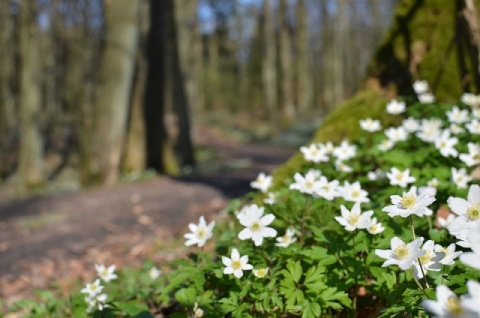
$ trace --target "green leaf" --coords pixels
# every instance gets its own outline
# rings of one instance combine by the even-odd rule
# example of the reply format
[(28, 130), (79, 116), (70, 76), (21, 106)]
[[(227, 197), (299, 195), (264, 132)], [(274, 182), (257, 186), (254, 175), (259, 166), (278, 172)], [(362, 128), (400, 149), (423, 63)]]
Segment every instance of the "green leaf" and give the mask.
[(321, 308), (319, 304), (317, 303), (306, 302), (304, 306), (302, 317), (303, 318), (310, 318), (320, 317), (321, 312)]
[(288, 270), (291, 274), (294, 281), (294, 282), (298, 283), (300, 279), (302, 276), (303, 270), (301, 265), (299, 261), (293, 262), (292, 260), (288, 260), (287, 264), (287, 268)]
[(177, 291), (174, 296), (177, 301), (182, 305), (191, 307), (195, 304), (197, 297), (197, 292), (195, 288), (191, 287), (187, 288), (183, 288)]

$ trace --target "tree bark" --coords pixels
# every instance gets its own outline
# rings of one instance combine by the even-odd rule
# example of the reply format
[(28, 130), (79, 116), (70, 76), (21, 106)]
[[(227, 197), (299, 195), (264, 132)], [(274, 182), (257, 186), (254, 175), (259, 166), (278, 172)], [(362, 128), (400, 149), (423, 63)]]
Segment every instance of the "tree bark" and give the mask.
[(15, 46), (13, 37), (14, 23), (12, 16), (9, 14), (10, 6), (9, 2), (0, 2), (0, 46), (3, 50), (0, 50), (0, 139), (0, 158), (3, 158), (0, 162), (0, 179), (6, 178), (14, 169), (14, 164), (17, 160), (17, 151), (13, 149), (14, 139), (14, 128), (16, 125), (16, 118), (14, 94), (14, 84), (15, 80), (12, 60), (14, 60)]
[(263, 47), (262, 70), (262, 74), (263, 88), (265, 100), (265, 105), (269, 115), (272, 120), (276, 121), (277, 103), (277, 87), (276, 54), (275, 35), (274, 18), (270, 0), (263, 0)]
[(280, 26), (279, 38), (281, 79), (281, 86), (282, 106), (284, 118), (287, 123), (293, 122), (295, 115), (295, 107), (293, 97), (293, 78), (292, 55), (292, 43), (289, 28), (289, 24), (287, 14), (287, 0), (280, 0), (279, 4)]
[(309, 31), (308, 24), (309, 22), (305, 0), (297, 0), (296, 5), (296, 36), (295, 40), (296, 48), (296, 77), (297, 81), (296, 86), (297, 103), (299, 111), (304, 112), (311, 109), (312, 101), (312, 90), (313, 86), (310, 66), (309, 45)]
[(150, 0), (150, 28), (147, 41), (147, 78), (145, 90), (144, 111), (146, 130), (146, 167), (161, 173), (166, 173), (175, 174), (179, 172), (170, 142), (165, 124), (166, 86), (166, 75), (165, 62), (167, 55), (167, 45), (166, 43), (168, 35), (167, 30), (167, 1)]
[(126, 121), (130, 97), (131, 88), (134, 70), (138, 31), (139, 0), (103, 0), (106, 31), (106, 37), (100, 65), (98, 72), (98, 91), (94, 101), (94, 108), (93, 133), (90, 139), (90, 156), (88, 164), (88, 175), (83, 179), (93, 183), (112, 184), (117, 180), (119, 174), (120, 162), (126, 127)]
[(18, 75), (19, 79), (18, 96), (19, 113), (20, 135), (20, 146), (18, 170), (21, 186), (25, 188), (29, 188), (39, 186), (44, 183), (43, 140), (40, 129), (40, 113), (41, 103), (39, 83), (39, 72), (37, 60), (39, 53), (35, 45), (38, 35), (38, 31), (36, 5), (36, 1), (32, 0), (25, 0), (20, 2), (18, 22)]

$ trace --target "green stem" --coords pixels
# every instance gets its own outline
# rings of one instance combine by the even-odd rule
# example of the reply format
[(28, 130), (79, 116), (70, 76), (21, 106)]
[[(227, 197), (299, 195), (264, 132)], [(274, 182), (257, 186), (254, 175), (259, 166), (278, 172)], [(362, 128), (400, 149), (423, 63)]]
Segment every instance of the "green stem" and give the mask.
[(411, 267), (410, 271), (413, 278), (419, 288), (424, 294), (427, 298), (429, 298), (425, 291), (423, 287), (415, 276), (415, 275), (412, 268)]
[(415, 230), (414, 228), (412, 215), (409, 216), (411, 227), (413, 238), (414, 241), (416, 239)]

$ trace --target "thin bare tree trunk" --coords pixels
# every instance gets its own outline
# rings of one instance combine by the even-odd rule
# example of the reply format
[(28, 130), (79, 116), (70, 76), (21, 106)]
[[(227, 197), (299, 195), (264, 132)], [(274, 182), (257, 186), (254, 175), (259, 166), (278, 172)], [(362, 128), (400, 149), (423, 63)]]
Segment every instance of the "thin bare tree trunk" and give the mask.
[(308, 22), (309, 24), (307, 9), (305, 4), (305, 0), (297, 0), (296, 5), (296, 21), (297, 25), (296, 30), (296, 56), (297, 80), (296, 91), (298, 108), (302, 113), (312, 108), (312, 92), (313, 86), (310, 66), (309, 43)]
[(170, 0), (165, 0), (167, 3), (167, 15), (169, 38), (167, 42), (167, 53), (170, 58), (170, 62), (173, 87), (173, 97), (174, 111), (176, 112), (178, 121), (178, 133), (176, 145), (177, 155), (180, 166), (192, 166), (195, 164), (193, 148), (190, 132), (191, 123), (190, 122), (190, 111), (191, 105), (195, 102), (197, 89), (191, 69), (191, 55), (189, 51), (191, 49), (188, 44), (189, 38), (188, 30), (185, 27), (186, 23), (177, 23), (176, 11), (179, 15), (184, 8), (178, 7), (181, 2)]
[(289, 30), (289, 26), (287, 14), (287, 0), (280, 0), (279, 5), (280, 24), (279, 45), (280, 50), (279, 52), (280, 58), (281, 80), (281, 86), (282, 106), (284, 118), (287, 123), (291, 123), (295, 116), (295, 107), (293, 97), (293, 83), (292, 50), (292, 43)]
[(20, 134), (20, 147), (18, 171), (21, 185), (26, 188), (38, 186), (42, 184), (45, 180), (44, 174), (43, 151), (43, 139), (40, 130), (40, 121), (39, 123), (41, 103), (39, 84), (38, 64), (38, 60), (39, 53), (35, 45), (38, 35), (38, 31), (36, 5), (36, 1), (32, 0), (25, 0), (20, 2), (18, 26), (18, 51), (19, 67), (18, 72), (19, 80), (18, 95)]
[(106, 37), (98, 75), (99, 77), (98, 90), (94, 103), (94, 109), (93, 134), (90, 140), (90, 157), (87, 180), (94, 183), (111, 184), (117, 180), (119, 172), (122, 147), (125, 138), (126, 122), (135, 62), (138, 32), (139, 0), (104, 0), (104, 14), (106, 29)]
[(277, 105), (277, 82), (276, 59), (275, 35), (274, 20), (271, 3), (271, 0), (263, 0), (263, 46), (262, 69), (263, 88), (265, 99), (265, 105), (269, 115), (275, 120)]

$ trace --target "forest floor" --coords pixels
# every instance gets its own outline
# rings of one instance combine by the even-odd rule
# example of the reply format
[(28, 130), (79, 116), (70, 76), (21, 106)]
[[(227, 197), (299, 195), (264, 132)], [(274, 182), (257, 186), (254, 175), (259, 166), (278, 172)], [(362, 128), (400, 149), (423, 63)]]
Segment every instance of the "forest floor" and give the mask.
[(200, 216), (204, 215), (208, 221), (214, 218), (220, 218), (230, 199), (240, 196), (250, 191), (249, 183), (261, 172), (270, 172), (289, 158), (297, 149), (263, 144), (247, 144), (233, 140), (212, 129), (197, 127), (194, 134), (196, 144), (214, 154), (216, 169), (208, 168), (210, 164), (203, 162), (205, 173), (183, 177), (156, 177), (149, 180), (122, 184), (107, 188), (96, 188), (66, 193), (59, 193), (5, 201), (0, 200), (0, 313), (2, 305), (7, 307), (19, 299), (33, 297), (35, 290), (55, 287), (61, 292), (67, 293), (95, 275), (94, 263), (116, 264), (118, 269), (124, 266), (139, 266), (146, 260), (150, 260), (159, 268), (163, 263), (186, 254), (186, 250), (183, 246), (183, 233), (187, 232), (189, 222), (197, 223)]

